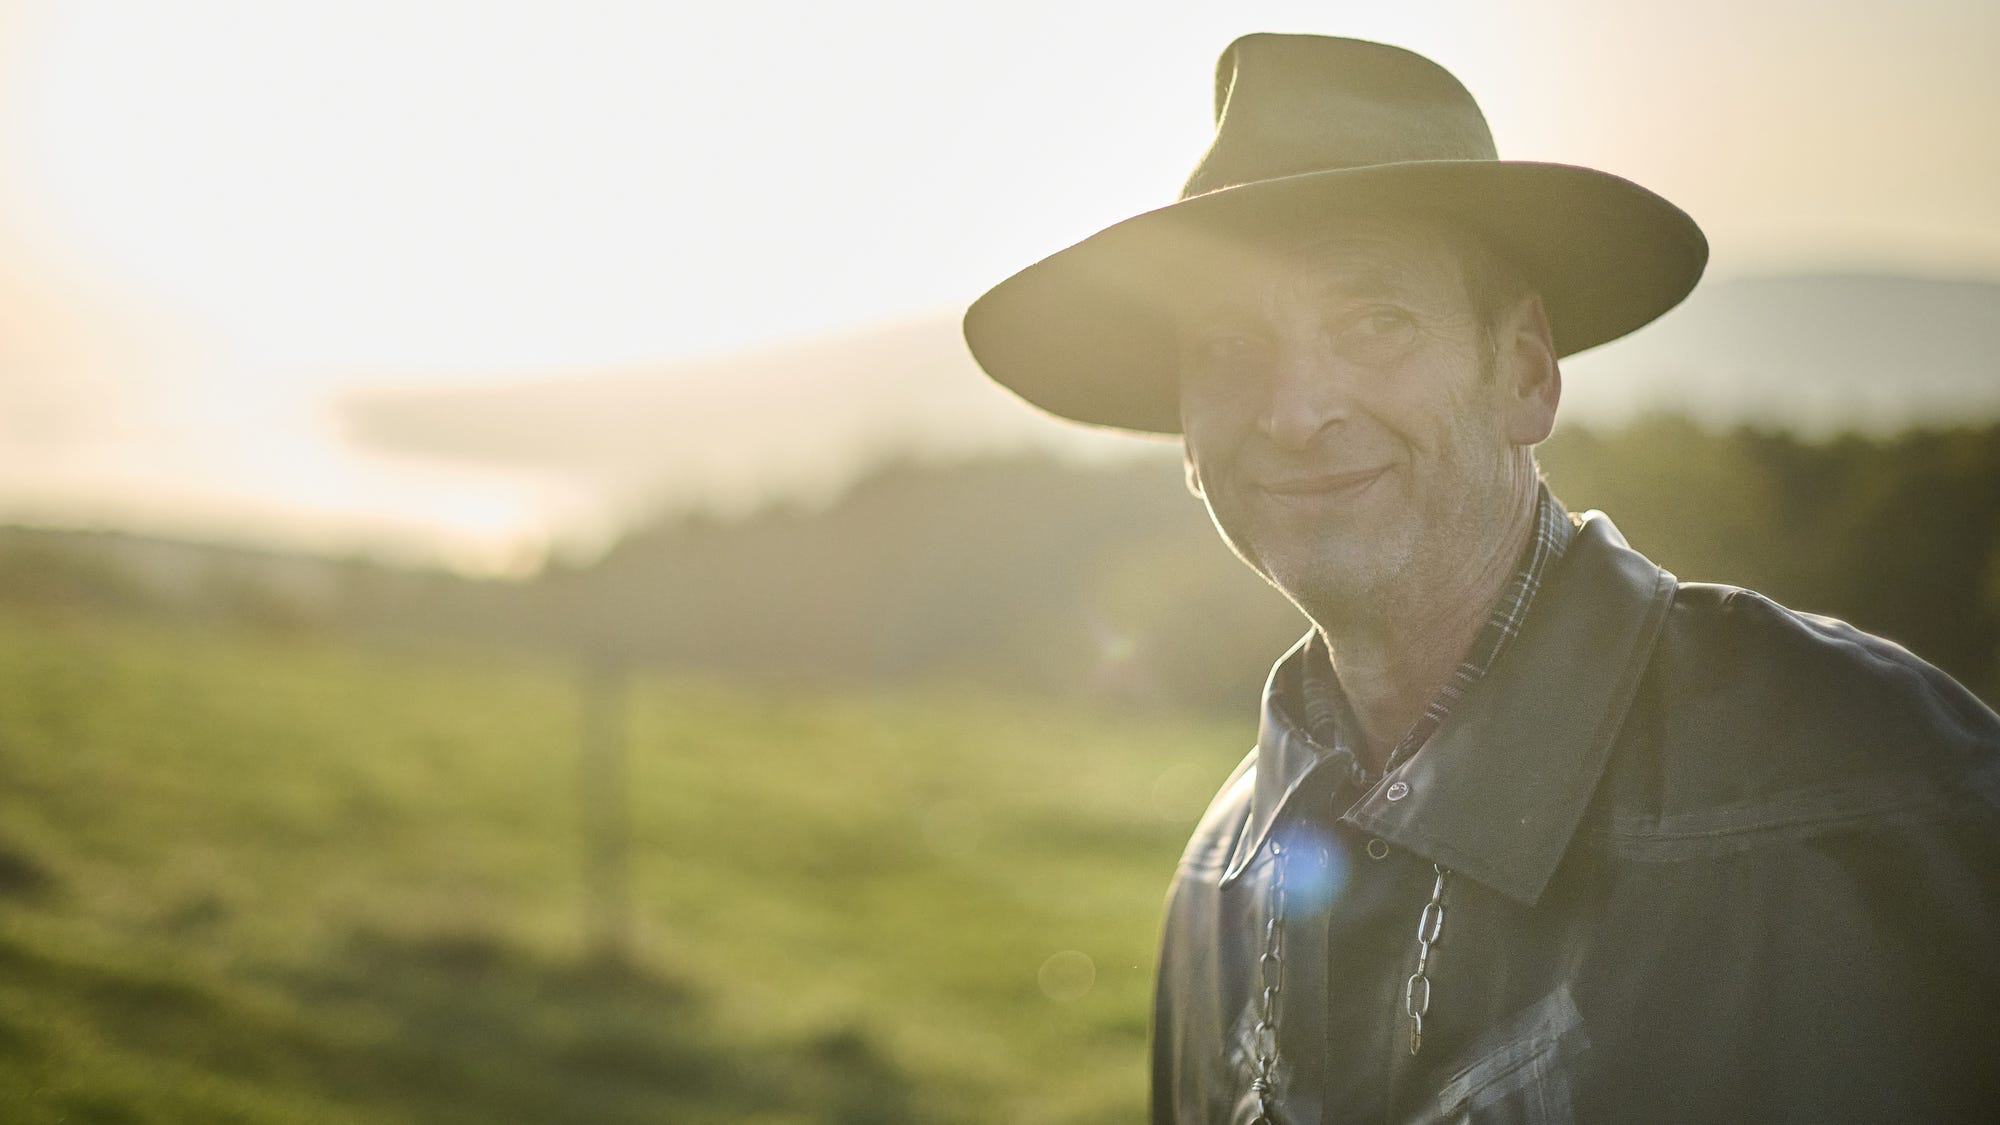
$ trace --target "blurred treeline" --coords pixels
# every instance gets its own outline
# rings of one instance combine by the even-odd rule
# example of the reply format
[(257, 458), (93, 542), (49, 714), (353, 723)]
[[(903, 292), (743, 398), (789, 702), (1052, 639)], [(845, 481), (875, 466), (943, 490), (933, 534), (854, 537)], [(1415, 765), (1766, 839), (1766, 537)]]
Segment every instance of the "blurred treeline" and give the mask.
[[(482, 581), (364, 564), (169, 547), (117, 537), (15, 532), (0, 538), (0, 599), (30, 604), (397, 638), (420, 637), (622, 661), (769, 683), (824, 685), (953, 681), (1163, 709), (1247, 709), (1269, 663), (1303, 629), (1300, 617), (1229, 555), (1182, 484), (1177, 450), (1162, 444), (1156, 454), (1113, 466), (1085, 467), (1028, 457), (954, 464), (893, 463), (863, 478), (829, 507), (776, 506), (739, 519), (676, 512), (634, 532), (589, 564), (553, 564), (529, 581)], [(1565, 429), (1541, 448), (1549, 483), (1570, 508), (1610, 512), (1632, 544), (1683, 578), (1752, 586), (1796, 608), (1840, 617), (1901, 642), (1987, 698), (2000, 701), (2000, 425), (1812, 443), (1783, 432), (1705, 429), (1675, 416), (1651, 416), (1616, 430)]]

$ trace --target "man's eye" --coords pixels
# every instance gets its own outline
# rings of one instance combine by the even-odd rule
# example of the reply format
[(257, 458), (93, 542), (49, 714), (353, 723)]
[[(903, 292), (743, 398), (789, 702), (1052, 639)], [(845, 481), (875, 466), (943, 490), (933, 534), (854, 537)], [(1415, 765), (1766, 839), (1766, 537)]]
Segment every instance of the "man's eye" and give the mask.
[(1407, 313), (1392, 306), (1359, 311), (1342, 319), (1336, 328), (1334, 342), (1340, 353), (1352, 362), (1378, 366), (1392, 363), (1410, 347), (1414, 338), (1415, 320)]
[(1367, 334), (1386, 335), (1398, 332), (1408, 326), (1410, 322), (1407, 315), (1395, 310), (1371, 310), (1360, 317), (1358, 326)]
[(1260, 343), (1252, 336), (1241, 332), (1213, 331), (1192, 336), (1182, 346), (1180, 366), (1182, 380), (1195, 382), (1214, 381), (1232, 384), (1259, 363)]

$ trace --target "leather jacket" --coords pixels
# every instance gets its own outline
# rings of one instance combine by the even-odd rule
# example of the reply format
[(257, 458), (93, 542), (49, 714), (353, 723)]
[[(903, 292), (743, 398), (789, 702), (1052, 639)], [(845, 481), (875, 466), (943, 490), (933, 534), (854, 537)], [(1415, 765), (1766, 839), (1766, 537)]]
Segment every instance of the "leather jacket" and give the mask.
[[(1256, 747), (1210, 805), (1179, 863), (1168, 899), (1153, 1025), (1152, 1120), (1176, 1122), (1327, 1121), (1935, 1121), (2000, 1119), (2000, 718), (1948, 677), (1892, 643), (1736, 588), (1680, 582), (1626, 546), (1608, 518), (1589, 512), (1510, 648), (1414, 757), (1362, 792), (1289, 718), (1304, 641), (1273, 670)], [(1428, 996), (1419, 1048), (1413, 1052), (1411, 1009)], [(1417, 988), (1420, 929), (1432, 939)]]

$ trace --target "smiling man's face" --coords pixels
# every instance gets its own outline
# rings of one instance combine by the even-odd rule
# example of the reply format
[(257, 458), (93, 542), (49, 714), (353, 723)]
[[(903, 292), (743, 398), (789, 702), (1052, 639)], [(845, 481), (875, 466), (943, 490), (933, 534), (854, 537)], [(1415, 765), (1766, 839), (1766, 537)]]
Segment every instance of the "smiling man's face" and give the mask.
[(1241, 245), (1200, 269), (1199, 289), (1176, 314), (1182, 417), (1190, 478), (1223, 536), (1240, 556), (1323, 626), (1364, 617), (1416, 596), (1506, 532), (1530, 445), (1548, 432), (1555, 404), (1520, 392), (1506, 342), (1475, 303), (1456, 245), (1435, 227), (1406, 221), (1345, 222), (1294, 232), (1283, 245)]

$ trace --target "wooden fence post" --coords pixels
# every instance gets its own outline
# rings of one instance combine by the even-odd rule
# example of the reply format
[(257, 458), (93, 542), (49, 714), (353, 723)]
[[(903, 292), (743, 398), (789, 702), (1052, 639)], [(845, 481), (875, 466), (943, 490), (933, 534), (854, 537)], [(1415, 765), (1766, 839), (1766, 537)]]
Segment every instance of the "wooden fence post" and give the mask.
[(629, 668), (623, 660), (599, 655), (584, 661), (581, 686), (581, 750), (579, 761), (580, 826), (583, 851), (584, 924), (588, 952), (593, 962), (621, 968), (631, 963), (634, 947), (630, 860), (629, 733)]

